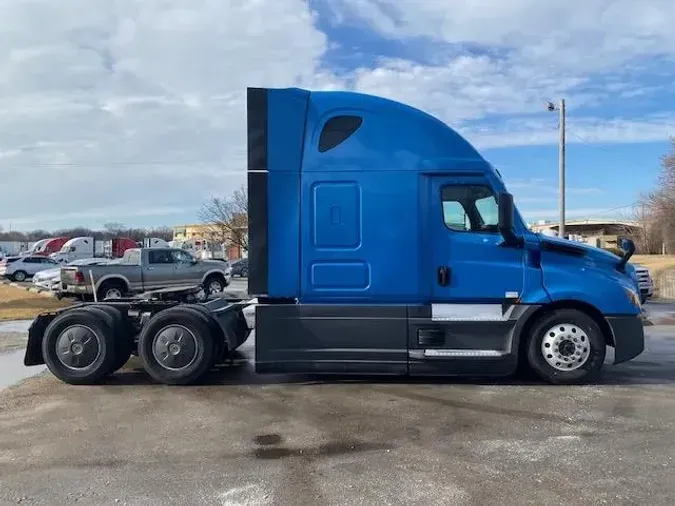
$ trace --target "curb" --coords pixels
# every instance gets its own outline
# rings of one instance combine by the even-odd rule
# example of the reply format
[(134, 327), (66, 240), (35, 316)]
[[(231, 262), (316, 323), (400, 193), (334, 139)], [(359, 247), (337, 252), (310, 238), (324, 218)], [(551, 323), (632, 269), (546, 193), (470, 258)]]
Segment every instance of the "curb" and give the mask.
[(52, 291), (48, 289), (29, 286), (22, 286), (15, 282), (10, 282), (6, 280), (1, 280), (0, 284), (11, 286), (21, 290), (24, 290), (45, 297), (52, 298), (56, 298), (56, 294)]

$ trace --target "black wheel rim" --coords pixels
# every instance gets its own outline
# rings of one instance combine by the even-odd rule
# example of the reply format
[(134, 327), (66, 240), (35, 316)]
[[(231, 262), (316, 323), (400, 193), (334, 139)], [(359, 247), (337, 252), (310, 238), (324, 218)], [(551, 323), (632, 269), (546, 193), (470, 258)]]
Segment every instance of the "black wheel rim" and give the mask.
[(98, 335), (89, 327), (82, 325), (73, 325), (63, 330), (56, 340), (56, 355), (59, 361), (65, 366), (71, 369), (81, 369), (89, 367), (97, 360), (100, 355), (101, 351), (100, 341)]
[(160, 330), (155, 336), (152, 343), (152, 349), (153, 355), (158, 364), (166, 369), (175, 371), (184, 369), (190, 366), (196, 359), (199, 350), (199, 346), (195, 336), (188, 328), (178, 325), (170, 325)]

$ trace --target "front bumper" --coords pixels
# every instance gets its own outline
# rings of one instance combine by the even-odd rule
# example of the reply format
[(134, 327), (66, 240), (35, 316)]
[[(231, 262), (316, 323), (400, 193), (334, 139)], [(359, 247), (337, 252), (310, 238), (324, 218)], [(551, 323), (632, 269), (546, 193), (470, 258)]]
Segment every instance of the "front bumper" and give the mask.
[(619, 316), (607, 317), (607, 321), (612, 332), (614, 347), (614, 365), (631, 360), (641, 354), (644, 350), (644, 332), (643, 323), (639, 315), (633, 315), (629, 316)]

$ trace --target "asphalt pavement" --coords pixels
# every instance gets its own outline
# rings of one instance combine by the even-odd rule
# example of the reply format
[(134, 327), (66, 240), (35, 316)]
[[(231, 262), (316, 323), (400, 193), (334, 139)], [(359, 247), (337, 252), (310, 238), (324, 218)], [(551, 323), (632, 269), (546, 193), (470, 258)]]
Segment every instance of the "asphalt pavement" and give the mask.
[(250, 339), (232, 364), (214, 373), (204, 386), (170, 387), (153, 384), (136, 361), (102, 387), (76, 387), (63, 384), (46, 373), (0, 392), (0, 504), (257, 505), (554, 505), (629, 504), (672, 505), (675, 494), (675, 328), (668, 319), (675, 306), (660, 305), (657, 325), (647, 327), (647, 350), (634, 361), (616, 366), (608, 365), (599, 385), (559, 387), (514, 380), (411, 381), (362, 378), (354, 379), (256, 375), (250, 365), (254, 342)]

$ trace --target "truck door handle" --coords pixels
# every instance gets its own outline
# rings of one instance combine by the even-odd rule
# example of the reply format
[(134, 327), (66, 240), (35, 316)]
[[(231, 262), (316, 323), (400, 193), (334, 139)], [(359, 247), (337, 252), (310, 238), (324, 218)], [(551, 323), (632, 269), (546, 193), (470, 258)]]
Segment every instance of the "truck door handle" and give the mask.
[(437, 281), (440, 286), (447, 286), (449, 282), (450, 276), (450, 268), (446, 266), (439, 266), (437, 272)]

